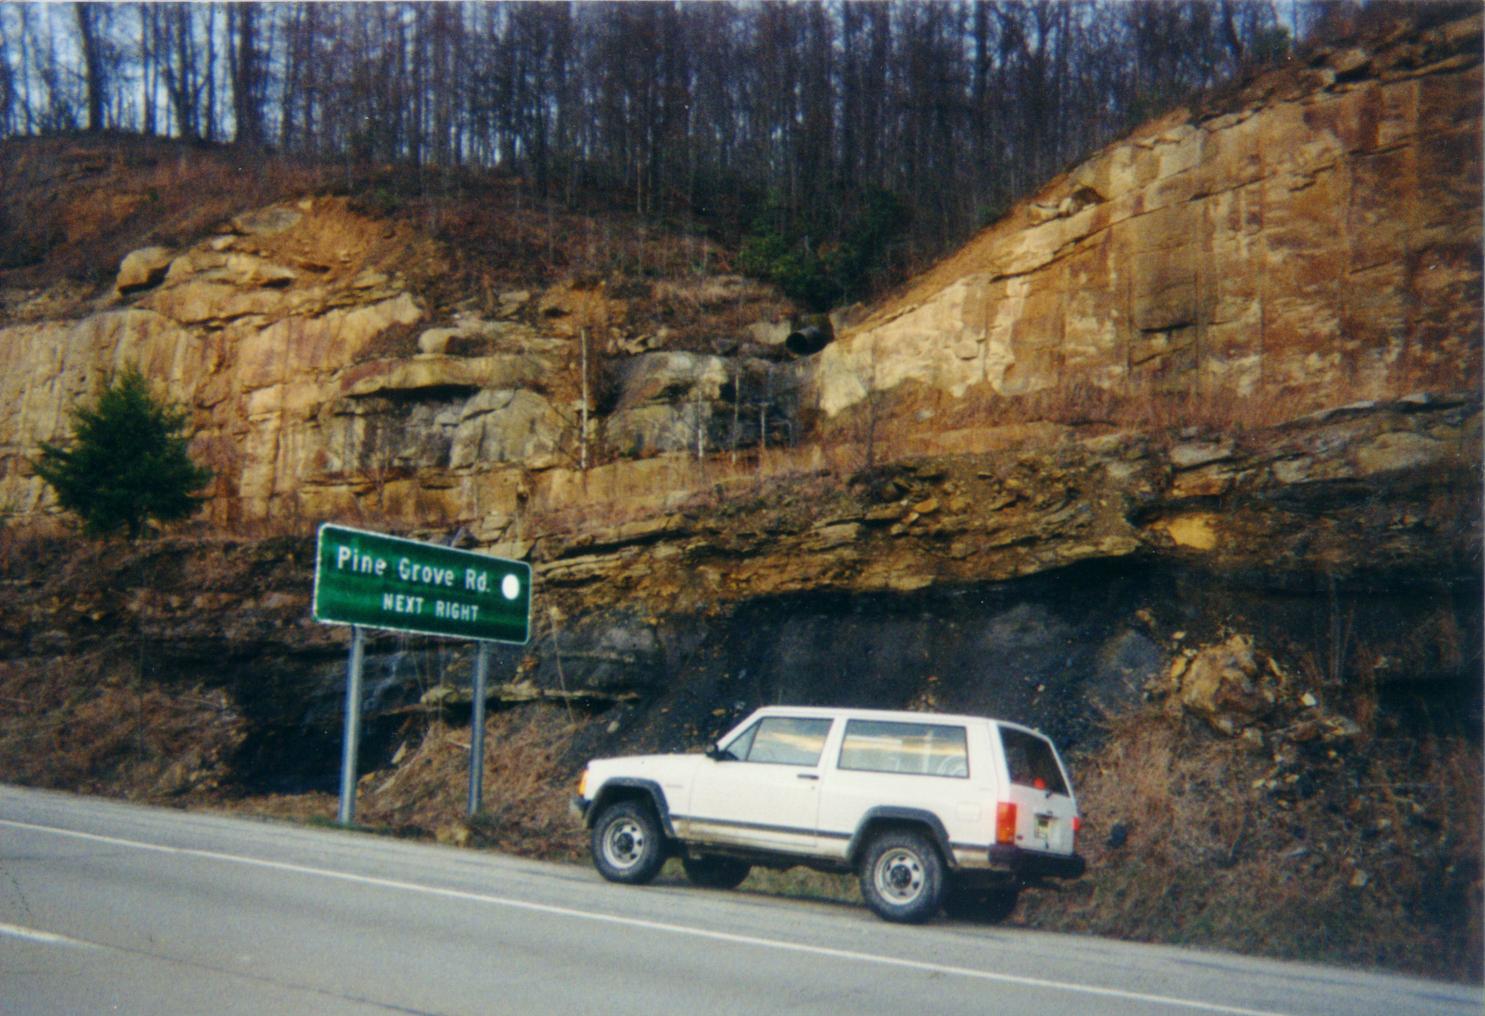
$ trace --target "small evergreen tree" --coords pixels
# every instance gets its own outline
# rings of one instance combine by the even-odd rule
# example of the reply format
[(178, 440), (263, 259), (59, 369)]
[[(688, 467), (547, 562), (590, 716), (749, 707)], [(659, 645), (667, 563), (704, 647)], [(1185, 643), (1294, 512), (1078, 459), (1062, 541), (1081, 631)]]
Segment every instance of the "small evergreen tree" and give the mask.
[(139, 538), (151, 519), (163, 522), (181, 519), (191, 514), (205, 498), (195, 495), (212, 479), (212, 471), (194, 464), (188, 454), (184, 431), (188, 417), (183, 409), (153, 397), (148, 382), (136, 367), (128, 366), (112, 379), (93, 406), (73, 409), (73, 440), (70, 448), (43, 442), (40, 459), (33, 464), (37, 472), (53, 489), (61, 506), (79, 516), (88, 535), (110, 535), (125, 529), (130, 539)]

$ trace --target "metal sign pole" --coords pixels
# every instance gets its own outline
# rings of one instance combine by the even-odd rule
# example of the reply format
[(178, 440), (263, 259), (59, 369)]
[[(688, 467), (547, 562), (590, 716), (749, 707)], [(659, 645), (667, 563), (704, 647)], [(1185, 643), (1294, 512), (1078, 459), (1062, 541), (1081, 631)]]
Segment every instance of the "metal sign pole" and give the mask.
[(479, 640), (473, 683), (468, 811), (470, 817), (476, 816), (482, 805), (482, 779), (483, 775), (486, 696), (488, 677), (490, 642)]
[(344, 713), (345, 717), (338, 823), (347, 827), (354, 822), (356, 797), (357, 762), (361, 722), (362, 668), (364, 653), (364, 629), (359, 625), (353, 625), (352, 632)]

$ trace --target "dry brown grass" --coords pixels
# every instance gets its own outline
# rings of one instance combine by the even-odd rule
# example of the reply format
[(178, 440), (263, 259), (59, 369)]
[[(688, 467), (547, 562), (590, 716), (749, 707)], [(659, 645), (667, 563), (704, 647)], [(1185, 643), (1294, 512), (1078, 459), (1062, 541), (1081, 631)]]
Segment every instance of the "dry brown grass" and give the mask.
[(167, 801), (189, 793), (211, 793), (232, 779), (230, 763), (246, 735), (247, 724), (225, 692), (196, 685), (168, 688), (138, 677), (127, 664), (111, 663), (101, 654), (89, 654), (49, 668), (0, 662), (0, 769), (6, 780), (26, 785), (122, 796), (137, 800)]
[[(487, 716), (482, 810), (472, 818), (467, 813), (470, 727), (435, 718), (408, 735), (393, 763), (363, 775), (358, 783), (355, 825), (363, 830), (433, 840), (459, 846), (490, 848), (515, 855), (570, 861), (586, 855), (586, 833), (567, 811), (573, 789), (572, 774), (561, 760), (577, 728), (564, 707), (538, 703)], [(252, 795), (214, 804), (231, 812), (315, 824), (332, 823), (338, 810), (338, 796), (321, 792)]]
[(127, 135), (105, 135), (94, 138), (66, 136), (9, 140), (0, 145), (0, 178), (6, 179), (5, 214), (0, 217), (0, 280), (10, 287), (42, 286), (64, 277), (98, 286), (110, 283), (121, 259), (129, 251), (150, 244), (181, 245), (198, 239), (216, 225), (242, 211), (324, 188), (333, 177), (328, 171), (220, 146), (199, 146)]
[(573, 791), (570, 772), (560, 761), (576, 730), (565, 708), (537, 703), (487, 718), (482, 811), (471, 820), (467, 815), (470, 729), (433, 720), (415, 744), (409, 742), (404, 757), (390, 769), (366, 774), (360, 784), (359, 820), (365, 825), (428, 835), (463, 845), (491, 846), (513, 854), (568, 860), (580, 855), (585, 842), (581, 827), (568, 816), (568, 802)]
[[(1273, 757), (1154, 710), (1112, 724), (1105, 746), (1076, 764), (1075, 778), (1088, 821), (1080, 847), (1089, 859), (1090, 875), (1060, 892), (1027, 894), (1020, 919), (1034, 926), (1136, 939), (1200, 945), (1260, 954), (1383, 967), (1457, 979), (1481, 978), (1480, 746), (1444, 737), (1426, 754), (1386, 740), (1345, 747), (1334, 759), (1322, 754), (1294, 770), (1310, 783), (1305, 793), (1277, 794), (1254, 783), (1275, 773)], [(1128, 828), (1128, 842), (1115, 849), (1108, 841), (1115, 822)]]

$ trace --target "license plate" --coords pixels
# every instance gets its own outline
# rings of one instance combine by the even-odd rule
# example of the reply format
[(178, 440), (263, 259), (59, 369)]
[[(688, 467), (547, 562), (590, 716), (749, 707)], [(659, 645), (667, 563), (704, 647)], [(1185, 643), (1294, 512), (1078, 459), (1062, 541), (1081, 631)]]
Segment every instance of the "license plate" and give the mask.
[(1048, 840), (1050, 836), (1052, 824), (1052, 816), (1044, 815), (1036, 816), (1035, 836), (1039, 839)]

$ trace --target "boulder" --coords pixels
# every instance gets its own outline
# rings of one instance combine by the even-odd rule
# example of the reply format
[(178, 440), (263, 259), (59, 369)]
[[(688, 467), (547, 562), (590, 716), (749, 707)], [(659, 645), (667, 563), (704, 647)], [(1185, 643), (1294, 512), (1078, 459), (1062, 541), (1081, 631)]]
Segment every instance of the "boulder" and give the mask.
[(468, 358), (424, 354), (412, 359), (383, 359), (357, 365), (346, 372), (342, 379), (344, 394), (353, 398), (381, 394), (431, 392), (483, 389), (500, 390), (533, 385), (541, 381), (545, 373), (542, 361), (534, 357), (506, 355)]
[(1201, 648), (1191, 659), (1176, 663), (1174, 676), (1178, 682), (1177, 692), (1180, 703), (1189, 712), (1200, 717), (1216, 730), (1230, 736), (1238, 735), (1243, 728), (1267, 714), (1277, 698), (1266, 684), (1266, 670), (1260, 665), (1251, 636), (1238, 634), (1221, 643)]
[(152, 246), (133, 251), (121, 261), (114, 289), (121, 295), (139, 291), (159, 284), (165, 277), (175, 256), (168, 247)]
[(680, 352), (656, 352), (633, 357), (621, 371), (619, 406), (608, 420), (606, 432), (610, 445), (622, 454), (639, 455), (694, 449), (699, 445), (715, 450), (722, 434), (716, 432), (723, 422), (720, 418), (731, 419), (731, 402), (724, 408), (720, 402), (731, 378), (728, 361), (719, 356)]
[(437, 356), (442, 356), (447, 354), (450, 341), (460, 334), (456, 328), (441, 327), (426, 330), (419, 336), (418, 343), (419, 352), (424, 355)]
[(233, 231), (239, 234), (254, 236), (267, 236), (285, 232), (299, 224), (303, 217), (303, 213), (295, 209), (281, 206), (272, 206), (242, 214), (232, 218), (231, 225)]

